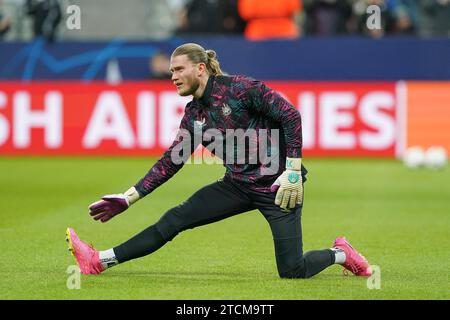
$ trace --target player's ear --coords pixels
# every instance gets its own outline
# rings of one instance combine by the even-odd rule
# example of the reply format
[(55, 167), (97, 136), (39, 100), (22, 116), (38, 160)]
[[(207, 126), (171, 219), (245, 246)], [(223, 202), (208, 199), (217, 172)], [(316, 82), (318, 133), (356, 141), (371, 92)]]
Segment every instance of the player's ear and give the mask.
[(205, 64), (204, 63), (200, 63), (197, 65), (198, 75), (199, 77), (202, 73), (206, 72), (206, 68), (207, 69)]

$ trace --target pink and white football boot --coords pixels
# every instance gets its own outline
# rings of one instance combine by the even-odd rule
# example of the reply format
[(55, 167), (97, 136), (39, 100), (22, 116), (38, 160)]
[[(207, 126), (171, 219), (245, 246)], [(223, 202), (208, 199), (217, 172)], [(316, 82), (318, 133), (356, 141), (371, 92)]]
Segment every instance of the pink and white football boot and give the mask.
[(363, 276), (368, 277), (372, 275), (372, 270), (366, 258), (355, 250), (346, 239), (345, 237), (339, 237), (335, 239), (333, 247), (343, 250), (346, 256), (346, 261), (342, 264), (344, 268), (350, 271), (357, 276)]
[(69, 246), (69, 250), (75, 258), (82, 274), (99, 274), (105, 270), (101, 263), (99, 257), (99, 252), (91, 245), (89, 245), (84, 242), (80, 240), (75, 232), (72, 228), (67, 228), (66, 233), (66, 240)]

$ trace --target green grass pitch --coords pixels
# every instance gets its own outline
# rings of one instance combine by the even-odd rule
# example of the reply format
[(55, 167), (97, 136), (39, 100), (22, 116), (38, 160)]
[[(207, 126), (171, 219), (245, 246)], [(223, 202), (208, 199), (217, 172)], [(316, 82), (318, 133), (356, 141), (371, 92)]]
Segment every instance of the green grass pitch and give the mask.
[(310, 173), (305, 188), (305, 202), (303, 216), (304, 251), (330, 247), (336, 236), (343, 235), (375, 265), (381, 267), (380, 289), (368, 289), (366, 279), (342, 274), (340, 266), (333, 266), (311, 279), (286, 280), (278, 278), (271, 235), (267, 224), (259, 212), (253, 211), (213, 224), (184, 232), (152, 255), (117, 266), (98, 276), (81, 276), (81, 289), (67, 289), (67, 268), (75, 263), (64, 240), (66, 227), (73, 226), (82, 239), (92, 243), (98, 249), (107, 249), (120, 243), (157, 221), (165, 211), (183, 201), (199, 188), (221, 176), (224, 169), (218, 165), (186, 165), (176, 176), (129, 210), (105, 224), (93, 221), (88, 215), (87, 206), (104, 194), (122, 192), (144, 175), (156, 159), (140, 158), (79, 158), (1, 157), (0, 162), (0, 299), (450, 299), (449, 267), (450, 263), (450, 168), (440, 171), (410, 171), (394, 160), (365, 159), (304, 159)]

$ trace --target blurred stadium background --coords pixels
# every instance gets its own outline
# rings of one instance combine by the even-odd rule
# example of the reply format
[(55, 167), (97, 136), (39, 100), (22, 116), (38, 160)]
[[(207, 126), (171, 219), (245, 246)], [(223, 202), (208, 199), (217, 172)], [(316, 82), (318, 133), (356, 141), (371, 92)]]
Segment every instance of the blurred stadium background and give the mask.
[[(442, 275), (448, 279), (449, 216), (450, 182), (448, 169), (409, 171), (398, 161), (409, 146), (441, 146), (450, 153), (450, 0), (128, 0), (0, 0), (0, 218), (2, 274), (0, 298), (81, 298), (290, 299), (313, 298), (406, 299), (450, 299), (448, 281), (438, 280)], [(66, 266), (73, 262), (63, 251), (65, 226), (72, 225), (101, 249), (117, 244), (157, 220), (164, 211), (180, 202), (204, 184), (222, 175), (219, 166), (190, 166), (163, 187), (132, 211), (103, 227), (87, 219), (86, 206), (104, 193), (116, 193), (138, 180), (171, 142), (188, 99), (178, 97), (169, 79), (168, 62), (172, 50), (184, 42), (196, 42), (217, 52), (223, 70), (230, 74), (244, 74), (263, 80), (284, 95), (302, 113), (305, 163), (311, 169), (304, 220), (305, 249), (330, 246), (333, 237), (343, 232), (365, 249), (365, 255), (382, 269), (382, 290), (368, 290), (364, 279), (342, 281), (330, 270), (309, 283), (277, 280), (270, 234), (257, 214), (235, 218), (193, 232), (142, 262), (133, 262), (109, 271), (103, 278), (83, 278), (84, 289), (77, 292), (66, 289)], [(224, 244), (248, 244), (239, 254)], [(262, 232), (265, 239), (253, 244), (252, 239)], [(202, 256), (191, 257), (201, 247)], [(244, 227), (253, 224), (254, 231)]]

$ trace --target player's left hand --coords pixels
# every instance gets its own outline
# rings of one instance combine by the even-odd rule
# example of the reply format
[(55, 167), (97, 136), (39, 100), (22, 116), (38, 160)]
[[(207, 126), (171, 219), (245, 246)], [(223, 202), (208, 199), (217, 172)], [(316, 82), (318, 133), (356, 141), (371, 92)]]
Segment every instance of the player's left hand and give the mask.
[(293, 209), (297, 204), (301, 204), (303, 200), (303, 184), (301, 172), (301, 158), (287, 158), (286, 165), (286, 169), (276, 180), (272, 185), (270, 190), (273, 192), (277, 191), (275, 199), (275, 204), (280, 206), (284, 210)]

